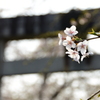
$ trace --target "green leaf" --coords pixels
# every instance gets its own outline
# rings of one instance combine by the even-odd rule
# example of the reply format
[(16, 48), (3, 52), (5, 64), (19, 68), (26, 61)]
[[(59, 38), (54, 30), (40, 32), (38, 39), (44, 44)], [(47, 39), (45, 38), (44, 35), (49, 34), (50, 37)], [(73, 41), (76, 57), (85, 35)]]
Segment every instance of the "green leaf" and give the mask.
[(93, 32), (88, 32), (88, 34), (97, 35), (95, 31), (94, 30), (93, 28), (92, 31)]
[(79, 41), (82, 40), (82, 39), (76, 36), (74, 38), (75, 41)]
[(100, 97), (100, 94), (98, 94), (98, 97)]

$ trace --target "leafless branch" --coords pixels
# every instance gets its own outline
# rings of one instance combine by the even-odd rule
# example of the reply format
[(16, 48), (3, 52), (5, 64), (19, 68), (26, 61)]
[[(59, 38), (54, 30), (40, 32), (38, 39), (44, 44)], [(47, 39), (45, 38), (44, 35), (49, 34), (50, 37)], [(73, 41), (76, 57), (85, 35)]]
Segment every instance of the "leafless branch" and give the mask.
[(88, 100), (90, 100), (96, 95), (100, 92), (100, 90), (98, 91), (92, 95), (92, 96), (87, 99)]

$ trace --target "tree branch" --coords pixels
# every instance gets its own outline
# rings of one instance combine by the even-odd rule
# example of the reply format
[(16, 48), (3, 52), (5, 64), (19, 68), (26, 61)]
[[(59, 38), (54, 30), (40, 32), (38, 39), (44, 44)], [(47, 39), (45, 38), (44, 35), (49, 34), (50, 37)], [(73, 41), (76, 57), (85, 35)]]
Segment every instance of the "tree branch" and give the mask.
[(88, 100), (90, 100), (96, 95), (100, 92), (100, 90), (98, 91), (92, 95), (92, 96), (87, 99)]
[(75, 40), (75, 43), (83, 42), (85, 40), (89, 41), (90, 40), (96, 39), (100, 38), (100, 36), (92, 38), (91, 38), (79, 40)]

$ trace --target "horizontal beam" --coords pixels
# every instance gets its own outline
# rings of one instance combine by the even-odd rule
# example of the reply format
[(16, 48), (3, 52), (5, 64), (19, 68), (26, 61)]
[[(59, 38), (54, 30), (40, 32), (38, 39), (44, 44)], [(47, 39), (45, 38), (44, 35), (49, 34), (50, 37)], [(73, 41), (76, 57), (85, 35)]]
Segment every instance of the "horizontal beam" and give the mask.
[(41, 73), (46, 72), (44, 73), (48, 72), (61, 71), (63, 71), (64, 70), (62, 66), (64, 66), (64, 62), (63, 58), (59, 58), (61, 57), (57, 58), (47, 58), (39, 59), (33, 60), (35, 59), (31, 60), (27, 60), (17, 61), (9, 62), (5, 62), (3, 67), (2, 74), (5, 75), (19, 74), (34, 73)]
[(71, 60), (70, 58), (66, 59), (63, 57), (55, 57), (47, 58), (28, 60), (15, 61), (11, 62), (4, 62), (1, 73), (1, 75), (9, 75), (20, 74), (35, 73), (43, 73), (54, 72), (69, 71), (73, 71), (88, 70), (93, 70), (100, 69), (100, 57), (99, 55), (95, 55), (93, 56), (92, 56), (86, 59), (84, 59), (84, 61), (79, 64), (78, 63)]

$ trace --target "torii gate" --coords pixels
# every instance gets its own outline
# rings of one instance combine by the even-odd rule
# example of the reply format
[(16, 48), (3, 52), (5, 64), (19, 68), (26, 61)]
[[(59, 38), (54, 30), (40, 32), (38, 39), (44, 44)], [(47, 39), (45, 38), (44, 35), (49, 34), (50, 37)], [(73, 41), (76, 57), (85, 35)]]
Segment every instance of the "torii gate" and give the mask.
[[(13, 18), (5, 19), (0, 19), (0, 86), (1, 84), (1, 80), (2, 76), (7, 75), (23, 74), (30, 73), (47, 73), (51, 72), (66, 71), (72, 71), (87, 70), (91, 70), (100, 69), (100, 60), (99, 62), (100, 57), (99, 55), (95, 55), (85, 60), (80, 64), (79, 64), (76, 62), (74, 62), (69, 58), (65, 56), (63, 57), (52, 57), (39, 59), (28, 61), (30, 60), (24, 60), (9, 62), (4, 61), (4, 49), (6, 41), (14, 39), (18, 39), (38, 37), (40, 38), (43, 36), (38, 34), (41, 33), (46, 33), (46, 36), (49, 37), (56, 37), (57, 35), (57, 33), (55, 31), (59, 30), (64, 29), (64, 25), (62, 28), (62, 25), (58, 25), (58, 23), (61, 23), (57, 20), (60, 20), (61, 21), (60, 17), (55, 15), (44, 15), (44, 16), (22, 17)], [(24, 61), (25, 62), (29, 63), (26, 65), (24, 65)], [(48, 31), (52, 32), (50, 33), (52, 34), (47, 34)], [(54, 22), (56, 18), (56, 25)], [(24, 33), (28, 33), (29, 34), (24, 34)], [(45, 25), (44, 27), (42, 26)], [(52, 33), (53, 31), (53, 35)]]

